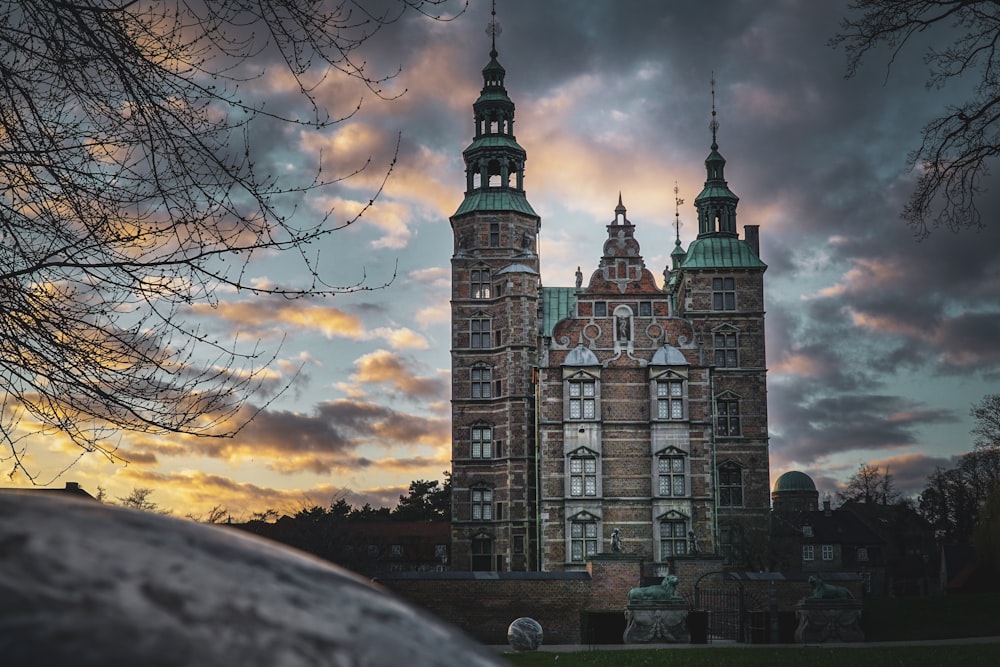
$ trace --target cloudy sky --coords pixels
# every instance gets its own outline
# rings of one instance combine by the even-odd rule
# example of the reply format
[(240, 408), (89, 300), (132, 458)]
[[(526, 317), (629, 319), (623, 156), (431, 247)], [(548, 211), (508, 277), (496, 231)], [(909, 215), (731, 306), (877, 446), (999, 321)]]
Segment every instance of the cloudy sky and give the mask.
[[(793, 468), (812, 475), (822, 493), (833, 492), (864, 462), (888, 467), (901, 491), (916, 494), (931, 471), (971, 448), (969, 407), (1000, 384), (1000, 189), (983, 196), (984, 231), (936, 232), (919, 243), (898, 216), (914, 182), (905, 158), (918, 145), (920, 128), (949, 102), (963, 99), (961, 87), (926, 90), (921, 47), (904, 50), (887, 76), (885, 52), (875, 53), (854, 79), (844, 79), (846, 55), (828, 46), (847, 3), (798, 0), (653, 3), (641, 0), (499, 0), (497, 49), (516, 110), (515, 134), (528, 155), (525, 191), (542, 220), (540, 253), (546, 286), (571, 286), (576, 266), (595, 268), (620, 191), (648, 267), (659, 276), (674, 245), (674, 186), (680, 190), (681, 240), (686, 246), (697, 230), (692, 202), (704, 181), (714, 72), (720, 144), (731, 189), (740, 196), (738, 224), (759, 224), (766, 275), (771, 478)], [(271, 374), (293, 385), (233, 440), (124, 437), (120, 448), (128, 466), (86, 455), (52, 485), (76, 480), (93, 493), (100, 485), (112, 499), (140, 486), (154, 488), (153, 500), (181, 515), (225, 506), (237, 520), (271, 507), (283, 513), (344, 497), (353, 504), (393, 505), (413, 479), (439, 479), (450, 466), (449, 315), (451, 234), (448, 219), (462, 201), (464, 181), (461, 153), (473, 135), (472, 110), (489, 56), (489, 1), (473, 0), (470, 8), (450, 23), (409, 14), (365, 45), (363, 56), (374, 73), (402, 72), (385, 90), (398, 98), (386, 101), (367, 94), (359, 114), (320, 135), (258, 127), (254, 150), (277, 172), (323, 160), (345, 173), (372, 157), (364, 173), (304, 201), (296, 215), (320, 215), (332, 205), (343, 220), (361, 207), (378, 187), (400, 138), (398, 162), (377, 204), (361, 221), (334, 234), (322, 249), (323, 272), (343, 285), (392, 283), (388, 288), (310, 301), (235, 297), (188, 313), (207, 329), (260, 340), (279, 354)], [(35, 442), (28, 460), (44, 483), (77, 455), (56, 438)], [(333, 79), (317, 90), (334, 111), (348, 112), (363, 92), (352, 82)], [(253, 85), (273, 108), (291, 109), (298, 103), (281, 77), (266, 74)], [(261, 280), (285, 276), (280, 258), (255, 265)]]

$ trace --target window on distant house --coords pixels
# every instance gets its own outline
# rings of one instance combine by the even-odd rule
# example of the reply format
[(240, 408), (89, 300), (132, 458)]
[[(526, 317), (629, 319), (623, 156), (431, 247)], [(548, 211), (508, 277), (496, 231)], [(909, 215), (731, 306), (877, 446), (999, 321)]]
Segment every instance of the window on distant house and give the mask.
[(865, 547), (858, 547), (857, 552), (857, 560), (860, 562), (865, 562), (869, 560), (867, 548)]
[(822, 545), (822, 559), (825, 561), (832, 561), (834, 558), (834, 549), (833, 545)]
[(802, 557), (803, 561), (814, 561), (814, 545), (802, 545)]
[(712, 293), (713, 305), (713, 310), (718, 311), (731, 311), (736, 309), (735, 279), (730, 277), (728, 278), (713, 278), (713, 289)]

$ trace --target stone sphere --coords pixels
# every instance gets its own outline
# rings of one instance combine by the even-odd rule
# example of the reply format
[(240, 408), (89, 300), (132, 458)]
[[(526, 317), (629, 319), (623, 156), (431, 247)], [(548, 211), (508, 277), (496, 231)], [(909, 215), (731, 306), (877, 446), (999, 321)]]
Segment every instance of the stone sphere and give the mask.
[(537, 650), (542, 643), (543, 637), (543, 630), (540, 624), (534, 619), (527, 617), (522, 617), (513, 621), (508, 628), (508, 643), (514, 650), (520, 652)]
[(429, 614), (349, 572), (302, 553), (223, 526), (213, 526), (82, 500), (55, 498), (51, 492), (0, 493), (0, 660), (5, 667), (64, 664), (82, 667), (117, 665), (227, 667), (297, 667), (387, 665), (459, 667), (504, 665), (499, 656)]

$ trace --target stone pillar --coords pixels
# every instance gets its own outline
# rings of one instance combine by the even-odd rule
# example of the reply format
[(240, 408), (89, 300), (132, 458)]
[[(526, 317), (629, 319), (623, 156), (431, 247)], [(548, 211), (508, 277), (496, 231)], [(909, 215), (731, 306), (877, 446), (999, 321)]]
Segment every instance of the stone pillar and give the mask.
[(642, 572), (642, 558), (636, 555), (617, 553), (598, 553), (587, 560), (587, 569), (591, 577), (591, 597), (586, 611), (605, 612), (621, 610), (621, 603), (627, 599), (628, 591), (641, 584)]
[(802, 599), (795, 607), (798, 624), (794, 636), (796, 643), (863, 642), (864, 634), (860, 624), (862, 605), (860, 601), (849, 600), (811, 599)]

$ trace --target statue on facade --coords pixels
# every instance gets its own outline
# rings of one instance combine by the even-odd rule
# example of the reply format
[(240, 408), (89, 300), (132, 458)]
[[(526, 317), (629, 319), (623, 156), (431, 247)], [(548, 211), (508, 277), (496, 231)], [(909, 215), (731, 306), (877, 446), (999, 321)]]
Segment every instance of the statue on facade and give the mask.
[(615, 528), (612, 532), (611, 541), (611, 546), (612, 552), (617, 553), (622, 553), (622, 543), (619, 532), (619, 528)]
[(583, 276), (580, 265), (578, 267), (575, 274), (576, 280), (576, 288), (582, 288)]

